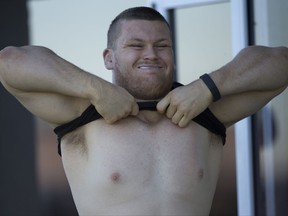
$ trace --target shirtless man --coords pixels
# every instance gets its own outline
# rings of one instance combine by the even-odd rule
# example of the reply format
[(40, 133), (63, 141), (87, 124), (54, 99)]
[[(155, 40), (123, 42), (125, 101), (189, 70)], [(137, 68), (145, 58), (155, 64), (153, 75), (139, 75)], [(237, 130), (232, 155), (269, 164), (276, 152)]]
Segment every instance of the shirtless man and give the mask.
[[(218, 177), (225, 132), (225, 128), (250, 115), (258, 110), (287, 87), (288, 79), (288, 48), (249, 47), (243, 50), (228, 64), (209, 74), (213, 81), (209, 83), (209, 77), (205, 76), (185, 86), (176, 88), (170, 92), (174, 67), (172, 44), (169, 26), (160, 14), (150, 8), (133, 8), (121, 13), (111, 24), (108, 35), (108, 45), (103, 54), (106, 68), (113, 73), (113, 84), (82, 70), (61, 58), (47, 48), (42, 47), (28, 46), (19, 48), (9, 47), (0, 52), (0, 72), (1, 82), (9, 92), (13, 95), (30, 111), (47, 122), (54, 128), (60, 126), (57, 131), (61, 145), (62, 160), (78, 212), (83, 215), (208, 215), (211, 205)], [(64, 124), (70, 122), (82, 114), (85, 109), (87, 113), (73, 123), (78, 124), (81, 119), (90, 118), (88, 114), (98, 112), (103, 118), (91, 120), (75, 127), (70, 124), (60, 127)], [(157, 110), (146, 110), (145, 103), (136, 103), (151, 100), (158, 101)], [(210, 119), (207, 126), (191, 119), (204, 111), (204, 118)], [(71, 128), (62, 134), (64, 128)]]

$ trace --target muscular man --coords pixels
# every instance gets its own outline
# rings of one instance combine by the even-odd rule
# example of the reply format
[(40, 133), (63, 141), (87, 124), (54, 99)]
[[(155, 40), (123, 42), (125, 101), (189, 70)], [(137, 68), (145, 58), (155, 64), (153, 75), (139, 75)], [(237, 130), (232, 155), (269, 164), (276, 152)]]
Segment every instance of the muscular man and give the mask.
[(32, 113), (48, 122), (58, 134), (64, 168), (70, 185), (76, 206), (80, 215), (208, 215), (216, 186), (223, 145), (225, 141), (225, 128), (250, 115), (258, 110), (287, 87), (288, 79), (288, 48), (249, 47), (242, 50), (231, 62), (219, 69), (185, 86), (173, 85), (172, 76), (174, 68), (172, 44), (169, 26), (162, 16), (152, 9), (140, 7), (126, 10), (116, 17), (109, 28), (107, 49), (103, 52), (105, 67), (113, 72), (113, 84), (82, 70), (61, 58), (47, 48), (28, 46), (19, 48), (9, 47), (1, 51), (0, 60), (0, 72), (1, 82), (9, 92), (13, 95)]

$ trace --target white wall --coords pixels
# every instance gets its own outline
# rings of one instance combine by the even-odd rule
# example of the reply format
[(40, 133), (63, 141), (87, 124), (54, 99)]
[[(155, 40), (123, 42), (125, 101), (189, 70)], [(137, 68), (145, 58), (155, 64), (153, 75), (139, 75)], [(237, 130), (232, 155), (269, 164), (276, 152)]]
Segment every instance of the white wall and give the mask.
[(199, 78), (200, 75), (211, 72), (219, 68), (232, 59), (231, 22), (231, 10), (230, 2), (226, 2), (224, 3), (199, 5), (192, 7), (188, 7), (177, 9), (175, 13), (176, 21), (176, 43), (177, 47), (176, 51), (177, 55), (178, 80), (183, 84), (187, 84), (194, 80)]
[(46, 46), (50, 48), (65, 59), (75, 64), (85, 70), (93, 73), (107, 80), (111, 81), (111, 73), (105, 69), (102, 57), (102, 52), (106, 45), (106, 34), (109, 25), (113, 18), (124, 9), (135, 6), (147, 5), (147, 0), (107, 0), (103, 1), (93, 0), (50, 0), (40, 1), (32, 0), (28, 2), (30, 18), (30, 32), (31, 44), (36, 45)]

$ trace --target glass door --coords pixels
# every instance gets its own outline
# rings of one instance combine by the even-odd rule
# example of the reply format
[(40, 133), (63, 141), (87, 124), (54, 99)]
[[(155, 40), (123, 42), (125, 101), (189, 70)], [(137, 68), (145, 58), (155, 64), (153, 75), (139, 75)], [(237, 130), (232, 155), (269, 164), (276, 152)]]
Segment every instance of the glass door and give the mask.
[[(247, 45), (246, 6), (245, 1), (233, 0), (229, 1), (225, 0), (181, 0), (175, 1), (171, 0), (151, 0), (150, 4), (165, 16), (170, 23), (174, 34), (177, 72), (175, 76), (178, 82), (186, 84), (198, 78), (204, 73), (208, 73), (222, 66), (232, 59), (235, 54)], [(254, 209), (252, 160), (250, 126), (250, 119), (244, 119), (234, 127), (230, 127), (227, 132), (227, 144), (224, 148), (222, 168), (210, 215), (249, 215), (253, 215)], [(241, 145), (235, 145), (235, 141), (241, 143)]]
[[(256, 146), (255, 153), (255, 162), (258, 171), (255, 179), (256, 203), (256, 208), (257, 215), (288, 215), (288, 159), (287, 155), (288, 149), (288, 135), (287, 131), (288, 125), (288, 117), (287, 113), (288, 99), (288, 90), (287, 90), (274, 99), (253, 118), (254, 122), (254, 146)], [(268, 0), (254, 1), (255, 15), (254, 13), (255, 24), (255, 44), (259, 45), (274, 46), (284, 46), (288, 47), (288, 23), (287, 25), (288, 16), (287, 12), (288, 8), (288, 1), (278, 1), (272, 2)]]

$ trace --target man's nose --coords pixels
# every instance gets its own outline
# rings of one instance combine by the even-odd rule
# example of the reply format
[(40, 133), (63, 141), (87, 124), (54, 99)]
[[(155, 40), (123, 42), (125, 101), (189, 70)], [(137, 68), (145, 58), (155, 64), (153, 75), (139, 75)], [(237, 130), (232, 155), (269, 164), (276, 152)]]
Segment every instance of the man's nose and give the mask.
[(157, 58), (158, 54), (157, 56), (157, 51), (155, 47), (151, 46), (147, 46), (144, 50), (143, 55), (144, 59), (153, 59)]

